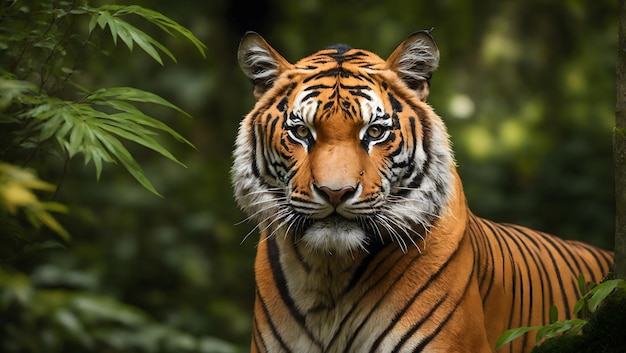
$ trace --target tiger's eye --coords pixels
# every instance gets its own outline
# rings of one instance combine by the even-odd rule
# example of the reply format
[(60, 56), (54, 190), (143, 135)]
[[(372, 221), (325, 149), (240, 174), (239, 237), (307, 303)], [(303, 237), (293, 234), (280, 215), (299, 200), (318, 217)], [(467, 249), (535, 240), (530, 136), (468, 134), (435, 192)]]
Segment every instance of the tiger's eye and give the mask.
[(381, 137), (383, 133), (383, 128), (379, 126), (375, 125), (368, 127), (367, 131), (366, 129), (366, 134), (371, 138), (376, 139)]
[(310, 134), (310, 130), (304, 125), (298, 125), (295, 131), (298, 137), (303, 138), (307, 138)]

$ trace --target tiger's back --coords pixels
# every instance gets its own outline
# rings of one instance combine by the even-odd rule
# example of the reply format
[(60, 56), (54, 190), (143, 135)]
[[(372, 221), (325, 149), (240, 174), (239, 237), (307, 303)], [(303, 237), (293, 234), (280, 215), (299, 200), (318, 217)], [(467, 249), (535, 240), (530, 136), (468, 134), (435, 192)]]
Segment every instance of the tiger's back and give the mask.
[[(429, 92), (429, 80), (440, 59), (437, 48), (428, 32), (417, 32), (406, 39), (385, 61), (370, 52), (341, 45), (329, 47), (292, 65), (255, 33), (249, 33), (241, 41), (238, 57), (241, 67), (253, 83), (257, 104), (240, 125), (232, 173), (236, 199), (244, 211), (257, 221), (261, 235), (255, 263), (256, 296), (251, 351), (264, 352), (492, 352), (497, 335), (514, 326), (547, 323), (549, 306), (555, 304), (563, 315), (570, 312), (577, 295), (576, 277), (583, 272), (588, 280), (599, 280), (608, 270), (612, 254), (576, 243), (569, 243), (521, 227), (496, 224), (476, 217), (468, 210), (443, 121), (425, 101)], [(528, 352), (533, 345), (529, 336), (502, 351)]]
[[(498, 320), (486, 320), (485, 324), (492, 346), (501, 333), (510, 328), (547, 325), (550, 321), (550, 306), (556, 306), (559, 320), (571, 319), (575, 303), (580, 297), (578, 282), (578, 276), (582, 274), (587, 282), (599, 283), (608, 273), (613, 260), (613, 254), (581, 242), (564, 240), (545, 233), (539, 232), (517, 225), (495, 223), (472, 215), (468, 224), (467, 233), (471, 237), (478, 285), (482, 299), (483, 310), (487, 318), (498, 318)], [(535, 345), (534, 331), (502, 348), (503, 352), (519, 352), (528, 351)]]

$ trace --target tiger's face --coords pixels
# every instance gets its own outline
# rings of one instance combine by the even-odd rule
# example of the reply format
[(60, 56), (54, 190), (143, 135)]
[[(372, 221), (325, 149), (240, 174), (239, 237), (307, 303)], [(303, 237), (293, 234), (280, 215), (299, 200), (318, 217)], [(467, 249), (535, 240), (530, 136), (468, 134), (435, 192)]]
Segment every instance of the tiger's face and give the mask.
[(238, 55), (242, 69), (252, 81), (257, 102), (253, 110), (242, 121), (237, 139), (232, 176), (237, 202), (250, 217), (258, 221), (261, 232), (266, 236), (281, 236), (288, 241), (301, 242), (314, 251), (344, 254), (368, 249), (372, 245), (393, 241), (404, 249), (417, 244), (444, 210), (451, 191), (453, 162), (446, 131), (442, 121), (424, 101), (428, 94), (428, 79), (438, 63), (438, 51), (428, 32), (416, 32), (401, 44), (386, 61), (370, 52), (339, 45), (322, 50), (291, 65), (256, 33), (248, 33), (241, 42)]

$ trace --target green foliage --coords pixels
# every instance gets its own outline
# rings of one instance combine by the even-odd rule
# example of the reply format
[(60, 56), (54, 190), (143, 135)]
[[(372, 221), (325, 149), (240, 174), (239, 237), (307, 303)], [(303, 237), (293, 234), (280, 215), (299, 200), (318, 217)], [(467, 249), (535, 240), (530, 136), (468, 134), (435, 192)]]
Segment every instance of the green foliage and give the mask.
[(11, 216), (15, 216), (19, 209), (23, 210), (31, 224), (38, 229), (42, 224), (48, 227), (65, 240), (69, 240), (69, 234), (49, 212), (66, 212), (66, 207), (60, 203), (54, 202), (45, 202), (40, 200), (34, 192), (38, 190), (43, 191), (52, 191), (55, 189), (54, 185), (44, 182), (39, 179), (30, 171), (26, 170), (4, 163), (0, 162), (0, 212), (7, 210)]
[[(132, 50), (134, 42), (162, 65), (162, 60), (155, 47), (175, 61), (175, 57), (166, 47), (144, 32), (119, 17), (133, 13), (147, 20), (168, 34), (179, 33), (192, 42), (204, 57), (206, 47), (188, 30), (160, 13), (137, 6), (104, 5), (95, 9), (86, 4), (43, 2), (40, 6), (31, 8), (16, 2), (8, 9), (7, 17), (12, 17), (10, 11), (30, 13), (36, 18), (47, 18), (36, 22), (40, 26), (26, 32), (8, 31), (9, 35), (0, 37), (0, 47), (16, 46), (7, 52), (12, 71), (0, 71), (4, 79), (0, 82), (2, 106), (11, 109), (0, 117), (0, 123), (22, 124), (14, 131), (20, 138), (14, 143), (23, 148), (20, 142), (27, 141), (41, 149), (52, 136), (62, 146), (70, 159), (79, 153), (84, 155), (85, 163), (93, 161), (99, 178), (103, 162), (120, 162), (133, 177), (152, 193), (158, 193), (133, 157), (120, 141), (121, 138), (143, 145), (182, 165), (178, 160), (152, 137), (159, 132), (165, 132), (188, 145), (192, 144), (166, 125), (141, 111), (134, 103), (150, 103), (173, 109), (184, 115), (189, 115), (158, 95), (131, 87), (102, 88), (92, 91), (77, 85), (76, 71), (60, 65), (67, 64), (74, 68), (79, 67), (78, 56), (75, 62), (64, 62), (69, 52), (81, 37), (79, 32), (75, 34), (72, 25), (82, 15), (90, 15), (89, 34), (98, 25), (103, 29), (108, 26), (115, 44), (118, 37)], [(77, 50), (79, 54), (87, 47), (97, 46), (84, 31), (81, 47)], [(25, 53), (36, 48), (43, 49), (44, 56), (24, 58)], [(39, 73), (39, 80), (29, 81), (34, 73)], [(55, 24), (58, 34), (51, 33), (51, 29)], [(17, 22), (24, 19), (17, 17)]]
[(591, 316), (588, 323), (584, 327), (581, 335), (564, 335), (558, 336), (548, 339), (541, 344), (533, 349), (532, 353), (622, 353), (626, 344), (626, 335), (624, 335), (624, 327), (626, 327), (626, 291), (619, 286), (618, 288), (605, 298)]
[(55, 138), (72, 159), (77, 153), (84, 154), (85, 164), (93, 160), (98, 178), (102, 169), (102, 162), (120, 161), (130, 174), (146, 188), (156, 194), (159, 194), (145, 176), (141, 168), (118, 138), (122, 138), (137, 143), (155, 151), (175, 162), (184, 166), (168, 151), (157, 142), (151, 135), (156, 135), (159, 131), (168, 133), (178, 140), (193, 146), (189, 141), (163, 123), (143, 113), (129, 102), (151, 103), (175, 109), (184, 114), (181, 110), (165, 100), (154, 94), (130, 87), (116, 87), (118, 88), (102, 89), (89, 93), (77, 102), (65, 101), (53, 97), (40, 100), (28, 99), (29, 102), (37, 101), (33, 106), (18, 114), (18, 118), (34, 120), (31, 127), (32, 131), (39, 131), (38, 142), (46, 142), (51, 136)]
[[(85, 165), (93, 162), (99, 180), (105, 164), (119, 163), (144, 187), (153, 193), (159, 195), (126, 143), (133, 142), (184, 167), (163, 143), (161, 136), (166, 135), (188, 146), (194, 145), (174, 129), (147, 112), (151, 106), (168, 109), (182, 116), (191, 116), (159, 95), (134, 87), (88, 88), (85, 84), (92, 75), (84, 69), (94, 57), (110, 55), (94, 34), (97, 25), (101, 29), (109, 28), (115, 44), (119, 37), (131, 50), (135, 44), (162, 66), (159, 50), (176, 62), (171, 50), (151, 36), (120, 17), (134, 15), (146, 20), (168, 35), (179, 35), (191, 42), (204, 57), (206, 47), (186, 28), (158, 12), (138, 6), (107, 5), (92, 7), (85, 1), (5, 1), (0, 6), (0, 180), (0, 241), (3, 245), (0, 259), (0, 352), (195, 352), (222, 353), (235, 351), (234, 346), (205, 334), (188, 333), (154, 319), (143, 310), (114, 298), (109, 291), (98, 288), (83, 274), (72, 276), (67, 273), (50, 277), (49, 272), (58, 273), (58, 267), (47, 264), (42, 252), (67, 248), (40, 228), (43, 224), (66, 242), (70, 241), (69, 232), (50, 212), (64, 213), (76, 219), (89, 210), (81, 207), (69, 207), (55, 200), (71, 159), (82, 154)], [(26, 258), (33, 255), (38, 258), (39, 268), (49, 270), (29, 275), (15, 269)], [(55, 175), (49, 171), (61, 169), (59, 186), (38, 178), (35, 174)]]
[(4, 353), (19, 352), (60, 352), (64, 351), (79, 352), (182, 352), (221, 353), (232, 353), (237, 351), (232, 345), (211, 337), (196, 337), (159, 323), (143, 311), (108, 297), (75, 290), (37, 288), (26, 275), (0, 270), (0, 311), (3, 317), (3, 323), (0, 327), (0, 335), (3, 339), (2, 348)]
[(122, 16), (132, 14), (142, 17), (158, 27), (165, 32), (171, 35), (175, 32), (180, 34), (193, 43), (203, 56), (206, 58), (205, 50), (206, 46), (192, 34), (192, 32), (169, 18), (158, 12), (138, 6), (105, 5), (98, 8), (94, 8), (86, 7), (86, 11), (92, 14), (89, 24), (89, 32), (92, 32), (97, 24), (102, 30), (109, 26), (114, 43), (117, 44), (118, 36), (132, 52), (134, 42), (138, 45), (155, 60), (163, 65), (162, 60), (155, 47), (162, 51), (172, 60), (176, 62), (174, 55), (164, 46), (149, 35), (129, 23), (121, 18)]
[[(195, 337), (215, 336), (236, 344), (242, 352), (248, 350), (254, 290), (253, 266), (256, 235), (239, 244), (254, 225), (237, 225), (244, 217), (233, 202), (229, 178), (230, 157), (239, 120), (255, 105), (250, 85), (237, 66), (236, 45), (246, 30), (257, 30), (291, 62), (336, 42), (369, 49), (385, 57), (402, 39), (415, 30), (435, 27), (433, 34), (441, 51), (441, 64), (433, 79), (429, 101), (448, 126), (469, 205), (476, 214), (498, 221), (512, 222), (611, 248), (614, 220), (613, 171), (611, 165), (611, 138), (614, 110), (616, 2), (612, 0), (555, 2), (478, 0), (464, 1), (290, 1), (255, 2), (178, 0), (84, 1), (16, 0), (0, 2), (0, 68), (14, 76), (0, 73), (0, 160), (36, 174), (38, 178), (56, 186), (55, 191), (33, 190), (40, 201), (65, 204), (67, 213), (49, 211), (73, 237), (67, 243), (46, 228), (33, 228), (21, 208), (16, 216), (0, 212), (0, 266), (26, 275), (35, 289), (74, 290), (110, 298), (139, 309), (158, 322)], [(85, 104), (105, 114), (124, 113), (116, 108), (82, 101), (100, 88), (133, 87), (154, 93), (179, 106), (196, 119), (189, 119), (177, 110), (157, 104), (126, 101), (143, 114), (154, 117), (194, 143), (197, 151), (162, 129), (147, 127), (152, 138), (189, 168), (112, 132), (106, 132), (121, 142), (162, 197), (154, 197), (133, 179), (121, 161), (106, 162), (96, 171), (93, 157), (85, 168), (85, 152), (77, 151), (73, 158), (53, 134), (47, 141), (37, 141), (41, 131), (32, 129), (43, 122), (9, 115), (21, 108), (15, 98), (44, 92), (65, 102)], [(131, 53), (124, 39), (99, 18), (99, 11), (148, 35), (174, 55), (178, 65), (167, 65), (173, 60), (155, 44), (144, 40), (159, 56), (165, 67), (133, 39)], [(184, 32), (164, 28), (131, 10), (134, 4), (153, 8), (191, 29), (210, 49), (205, 60)], [(41, 280), (48, 272), (56, 273), (54, 279)], [(22, 313), (25, 319), (33, 314), (26, 308)], [(0, 337), (0, 352), (8, 341)]]
[(626, 281), (621, 279), (615, 279), (606, 281), (601, 283), (589, 290), (586, 290), (584, 278), (581, 274), (579, 277), (579, 286), (582, 296), (575, 304), (573, 312), (575, 315), (581, 313), (587, 314), (581, 319), (574, 319), (558, 321), (556, 319), (558, 315), (555, 307), (551, 307), (550, 312), (550, 324), (543, 326), (522, 327), (508, 330), (501, 335), (496, 342), (496, 350), (516, 339), (531, 331), (537, 331), (536, 338), (536, 343), (544, 339), (548, 339), (562, 335), (571, 337), (577, 335), (585, 326), (589, 321), (590, 315), (596, 312), (598, 308), (607, 297), (613, 293), (615, 289), (626, 290)]

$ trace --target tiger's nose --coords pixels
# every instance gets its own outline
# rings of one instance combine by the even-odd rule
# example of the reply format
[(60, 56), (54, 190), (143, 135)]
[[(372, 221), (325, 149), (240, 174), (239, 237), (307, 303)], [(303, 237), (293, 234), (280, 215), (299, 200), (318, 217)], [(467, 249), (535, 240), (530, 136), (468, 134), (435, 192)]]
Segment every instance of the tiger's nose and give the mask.
[(356, 190), (356, 187), (348, 185), (349, 186), (344, 186), (338, 189), (334, 189), (327, 186), (319, 186), (314, 184), (314, 188), (324, 197), (328, 200), (331, 205), (335, 208), (355, 194)]

